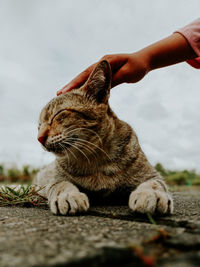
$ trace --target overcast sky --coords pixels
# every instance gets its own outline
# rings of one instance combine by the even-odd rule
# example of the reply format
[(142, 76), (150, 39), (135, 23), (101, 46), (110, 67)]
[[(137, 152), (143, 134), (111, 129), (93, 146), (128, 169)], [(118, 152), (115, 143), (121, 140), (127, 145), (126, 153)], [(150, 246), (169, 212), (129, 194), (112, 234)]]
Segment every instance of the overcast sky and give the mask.
[[(67, 83), (77, 74), (89, 65), (109, 53), (123, 53), (136, 51), (156, 41), (169, 35), (179, 28), (199, 17), (200, 5), (200, 0), (170, 0), (166, 1), (156, 0), (152, 1), (144, 0), (137, 1), (129, 0), (75, 0), (71, 1), (19, 0), (0, 0), (0, 133), (0, 162), (14, 162), (18, 164), (28, 164), (40, 166), (51, 161), (53, 157), (42, 150), (36, 139), (38, 117), (41, 109), (49, 100), (55, 96), (57, 90)], [(200, 170), (200, 72), (184, 63), (154, 71), (137, 84), (121, 85), (111, 91), (110, 105), (120, 118), (130, 123), (138, 135), (141, 146), (152, 164), (160, 161), (166, 168), (181, 169), (186, 168)]]

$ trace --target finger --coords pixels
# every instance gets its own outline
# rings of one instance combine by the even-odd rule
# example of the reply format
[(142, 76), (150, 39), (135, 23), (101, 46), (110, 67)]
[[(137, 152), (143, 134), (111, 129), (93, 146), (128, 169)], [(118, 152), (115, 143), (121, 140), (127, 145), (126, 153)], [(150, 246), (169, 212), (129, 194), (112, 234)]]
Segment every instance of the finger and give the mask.
[(57, 92), (57, 95), (64, 94), (72, 90), (73, 89), (81, 87), (87, 80), (94, 67), (96, 64), (96, 63), (90, 66), (85, 70), (82, 72), (77, 76), (69, 83), (66, 85), (61, 89)]
[(83, 74), (79, 74), (76, 78), (74, 78), (71, 82), (66, 85), (61, 89), (57, 92), (57, 95), (64, 94), (72, 90), (72, 89), (80, 87), (84, 82), (84, 76), (81, 75)]
[(125, 54), (116, 54), (112, 55), (106, 55), (102, 57), (100, 61), (103, 60), (107, 60), (111, 67), (113, 73), (114, 73), (118, 70), (124, 65), (125, 65), (128, 59), (127, 60), (127, 55)]
[(111, 87), (112, 88), (120, 84), (125, 82), (126, 80), (126, 76), (127, 74), (126, 69), (127, 68), (123, 67), (121, 68), (113, 75)]

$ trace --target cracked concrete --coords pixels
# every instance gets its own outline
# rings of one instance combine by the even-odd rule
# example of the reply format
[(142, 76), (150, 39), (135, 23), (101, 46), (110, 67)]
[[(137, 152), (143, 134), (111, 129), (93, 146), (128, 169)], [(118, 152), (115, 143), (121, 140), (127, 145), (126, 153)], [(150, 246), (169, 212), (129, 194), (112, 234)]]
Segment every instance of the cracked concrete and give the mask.
[(86, 215), (74, 216), (53, 216), (47, 207), (34, 207), (30, 208), (20, 207), (0, 207), (0, 267), (22, 266), (24, 267), (35, 266), (109, 266), (112, 264), (118, 264), (118, 266), (151, 266), (172, 267), (200, 266), (200, 195), (198, 191), (194, 192), (188, 192), (174, 193), (175, 205), (175, 211), (174, 215), (161, 217), (153, 216), (156, 224), (152, 224), (146, 215), (140, 215), (131, 213), (127, 206), (102, 206), (92, 207)]

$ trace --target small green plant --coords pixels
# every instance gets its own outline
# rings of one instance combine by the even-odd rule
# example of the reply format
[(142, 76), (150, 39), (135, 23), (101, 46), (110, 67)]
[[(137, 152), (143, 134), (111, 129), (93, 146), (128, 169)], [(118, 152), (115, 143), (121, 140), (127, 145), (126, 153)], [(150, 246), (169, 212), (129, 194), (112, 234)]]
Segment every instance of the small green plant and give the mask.
[(173, 186), (173, 184), (180, 185), (186, 185), (187, 183), (188, 177), (185, 173), (181, 172), (173, 174), (172, 174), (166, 177), (166, 180), (168, 184), (172, 184)]
[(1, 163), (0, 165), (0, 176), (3, 176), (4, 174), (4, 167)]
[(152, 224), (156, 225), (156, 223), (152, 216), (153, 215), (148, 212), (147, 215), (148, 218), (151, 223)]
[(200, 185), (200, 175), (198, 174), (193, 170), (189, 171), (190, 170), (176, 171), (172, 170), (168, 170), (163, 167), (161, 163), (157, 163), (155, 166), (155, 169), (165, 178), (166, 182), (170, 185), (184, 185), (188, 186), (193, 185)]
[(40, 196), (38, 193), (41, 189), (42, 188), (38, 189), (35, 188), (37, 187), (28, 185), (28, 186), (21, 185), (19, 186), (14, 187), (6, 186), (1, 186), (0, 189), (0, 206), (17, 205), (28, 206), (26, 205), (31, 206), (46, 205), (46, 199)]
[(167, 171), (166, 170), (161, 163), (157, 163), (155, 166), (155, 168), (163, 177), (167, 176)]
[(4, 167), (1, 163), (0, 166), (0, 182), (4, 181)]
[(19, 179), (21, 175), (21, 173), (19, 169), (15, 168), (10, 168), (12, 169), (8, 169), (7, 174), (7, 178), (8, 176), (9, 181), (13, 183), (13, 182), (17, 182)]
[(199, 175), (193, 179), (193, 181), (192, 185), (199, 186), (200, 186), (200, 175)]
[(31, 176), (30, 166), (28, 165), (24, 165), (22, 168), (22, 175), (25, 176)]
[(20, 168), (19, 168), (15, 166), (8, 168), (6, 168), (2, 163), (0, 166), (0, 182), (9, 183), (14, 183), (27, 184), (31, 184), (32, 181), (36, 174), (38, 173), (39, 169), (40, 168), (33, 168), (29, 165), (25, 165)]

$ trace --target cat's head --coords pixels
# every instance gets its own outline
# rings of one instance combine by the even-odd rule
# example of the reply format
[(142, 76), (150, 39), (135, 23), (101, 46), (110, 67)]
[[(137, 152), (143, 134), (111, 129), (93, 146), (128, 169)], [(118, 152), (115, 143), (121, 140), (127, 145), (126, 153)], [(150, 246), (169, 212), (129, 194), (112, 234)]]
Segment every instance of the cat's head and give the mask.
[(111, 113), (108, 103), (111, 85), (111, 71), (109, 63), (104, 60), (99, 62), (91, 74), (87, 81), (81, 88), (73, 90), (64, 95), (61, 95), (51, 100), (42, 110), (40, 116), (38, 134), (38, 140), (47, 150), (61, 156), (66, 154), (70, 157), (74, 158), (81, 157), (85, 160), (92, 154), (101, 154), (102, 146), (103, 141), (112, 130)]

